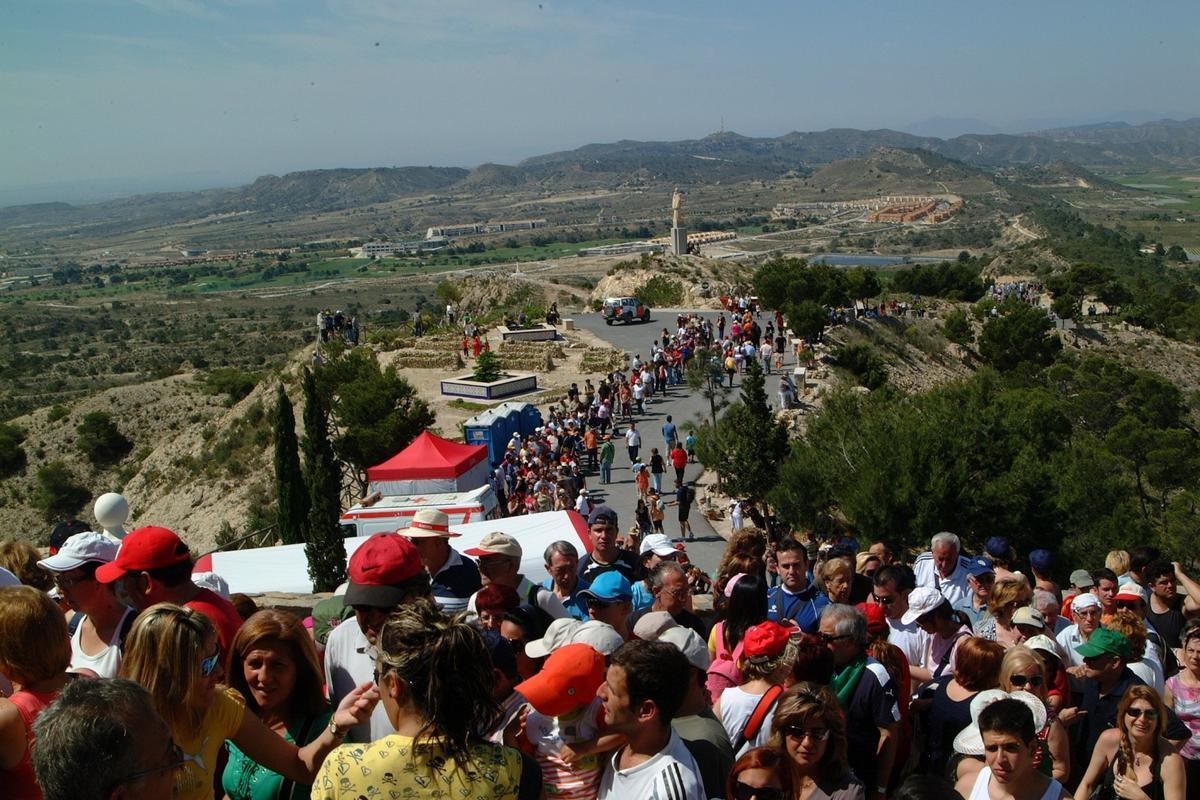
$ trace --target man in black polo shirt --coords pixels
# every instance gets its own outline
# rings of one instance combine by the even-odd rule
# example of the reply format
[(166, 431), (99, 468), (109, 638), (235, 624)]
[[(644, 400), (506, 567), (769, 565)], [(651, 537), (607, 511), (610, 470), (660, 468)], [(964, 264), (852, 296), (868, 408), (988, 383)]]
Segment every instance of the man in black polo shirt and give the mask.
[(597, 577), (605, 572), (614, 570), (619, 572), (632, 583), (637, 567), (637, 559), (632, 551), (617, 548), (616, 541), (618, 530), (618, 520), (616, 512), (607, 506), (602, 505), (594, 508), (589, 517), (589, 533), (593, 549), (579, 561), (578, 573), (581, 580), (590, 585)]
[[(1145, 683), (1126, 666), (1130, 653), (1129, 641), (1121, 633), (1105, 628), (1097, 628), (1086, 642), (1076, 647), (1076, 651), (1082, 656), (1085, 673), (1081, 703), (1075, 713), (1067, 712), (1061, 717), (1065, 723), (1075, 722), (1072, 758), (1072, 786), (1083, 776), (1101, 734), (1116, 725), (1118, 705), (1129, 687)], [(1163, 736), (1174, 742), (1186, 740), (1191, 734), (1169, 707)]]
[(435, 509), (420, 509), (414, 516), (409, 528), (399, 532), (413, 542), (420, 556), (422, 564), (431, 577), (433, 597), (443, 612), (451, 614), (465, 610), (470, 597), (482, 587), (481, 577), (477, 566), (473, 560), (464, 557), (450, 546), (448, 539), (460, 535), (450, 532), (447, 514)]

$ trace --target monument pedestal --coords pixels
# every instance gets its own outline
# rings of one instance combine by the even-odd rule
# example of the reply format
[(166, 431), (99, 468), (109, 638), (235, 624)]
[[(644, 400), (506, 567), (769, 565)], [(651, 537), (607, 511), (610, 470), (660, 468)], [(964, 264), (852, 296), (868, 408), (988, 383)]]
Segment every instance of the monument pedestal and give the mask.
[(687, 255), (688, 249), (687, 232), (686, 228), (678, 227), (673, 227), (671, 231), (671, 245), (672, 253), (677, 256)]

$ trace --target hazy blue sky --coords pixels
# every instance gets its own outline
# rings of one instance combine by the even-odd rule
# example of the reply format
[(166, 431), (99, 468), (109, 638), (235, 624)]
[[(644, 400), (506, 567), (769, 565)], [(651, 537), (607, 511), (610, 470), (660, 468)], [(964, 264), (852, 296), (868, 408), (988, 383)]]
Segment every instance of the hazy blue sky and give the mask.
[[(1200, 114), (1195, 78), (1200, 71), (1200, 2), (863, 2), (812, 0), (722, 2), (429, 0), (9, 0), (0, 10), (0, 201), (72, 199), (124, 190), (190, 188), (243, 182), (261, 174), (322, 167), (428, 164), (474, 166), (605, 140), (697, 138), (724, 127), (750, 136), (839, 127), (909, 128), (931, 118), (971, 118), (1003, 130), (1128, 115)], [(922, 129), (954, 134), (958, 122)]]

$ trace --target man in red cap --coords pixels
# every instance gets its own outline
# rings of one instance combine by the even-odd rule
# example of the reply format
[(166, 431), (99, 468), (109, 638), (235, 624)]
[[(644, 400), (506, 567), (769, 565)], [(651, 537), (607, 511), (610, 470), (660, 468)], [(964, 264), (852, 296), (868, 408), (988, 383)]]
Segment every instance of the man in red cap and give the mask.
[[(378, 635), (389, 615), (402, 605), (421, 600), (433, 601), (430, 579), (415, 545), (405, 537), (393, 533), (374, 535), (361, 544), (351, 557), (348, 565), (349, 583), (344, 598), (345, 605), (353, 609), (357, 624), (342, 624), (334, 628), (327, 640), (324, 663), (330, 698), (335, 705), (357, 686), (373, 681), (377, 656), (376, 643)], [(362, 743), (379, 740), (395, 732), (381, 703), (376, 706), (369, 724), (354, 727), (346, 735), (347, 741)]]
[(198, 586), (191, 580), (193, 561), (187, 546), (174, 531), (158, 526), (147, 526), (132, 531), (123, 539), (115, 560), (99, 567), (95, 573), (96, 580), (105, 584), (117, 583), (117, 590), (124, 593), (135, 608), (140, 611), (158, 603), (171, 603), (190, 608), (203, 614), (213, 620), (223, 658), (228, 653), (242, 620), (230, 601), (209, 589)]

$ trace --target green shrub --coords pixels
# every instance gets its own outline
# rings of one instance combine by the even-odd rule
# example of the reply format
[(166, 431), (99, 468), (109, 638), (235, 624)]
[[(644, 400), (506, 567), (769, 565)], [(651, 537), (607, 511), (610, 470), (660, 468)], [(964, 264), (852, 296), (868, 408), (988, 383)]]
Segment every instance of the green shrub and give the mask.
[(682, 284), (675, 280), (659, 275), (650, 278), (635, 290), (634, 295), (643, 302), (653, 307), (666, 307), (677, 306), (682, 303), (684, 295)]
[(53, 423), (57, 422), (69, 416), (70, 410), (67, 406), (60, 404), (55, 404), (49, 411), (47, 417), (48, 422)]
[(86, 415), (76, 429), (78, 435), (76, 446), (94, 466), (101, 467), (112, 465), (119, 461), (133, 449), (133, 443), (121, 433), (108, 413), (97, 411)]
[(249, 395), (257, 384), (259, 378), (255, 374), (234, 368), (218, 368), (207, 372), (201, 380), (202, 386), (205, 392), (211, 395), (227, 395), (227, 405), (232, 405)]
[(52, 461), (41, 467), (37, 474), (37, 485), (34, 491), (34, 504), (41, 510), (46, 521), (53, 522), (71, 518), (77, 515), (84, 505), (92, 497), (91, 492), (77, 481), (68, 467), (61, 461)]
[(27, 459), (25, 451), (21, 445), (25, 438), (25, 432), (19, 427), (9, 424), (0, 423), (0, 477), (6, 477), (16, 474), (24, 469)]
[(834, 354), (839, 366), (843, 367), (852, 373), (861, 385), (872, 390), (879, 388), (886, 383), (888, 376), (886, 365), (883, 359), (870, 345), (859, 343), (851, 343), (837, 349)]

